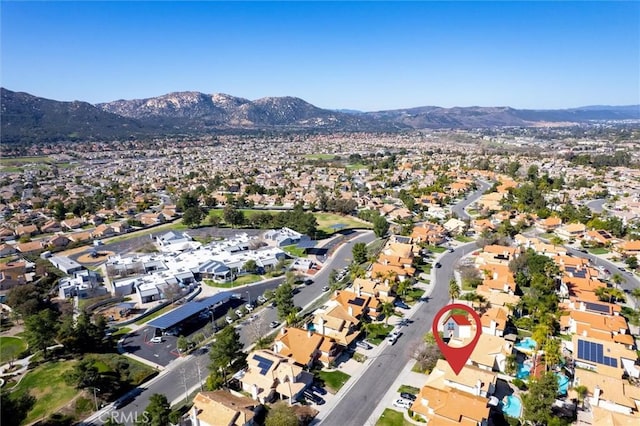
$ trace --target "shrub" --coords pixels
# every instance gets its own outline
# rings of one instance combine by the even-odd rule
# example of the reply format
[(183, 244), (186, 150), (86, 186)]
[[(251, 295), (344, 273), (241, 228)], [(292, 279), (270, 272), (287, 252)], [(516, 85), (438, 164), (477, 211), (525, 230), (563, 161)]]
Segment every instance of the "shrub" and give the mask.
[(525, 382), (523, 380), (516, 378), (512, 380), (512, 384), (521, 390), (526, 390), (527, 386)]

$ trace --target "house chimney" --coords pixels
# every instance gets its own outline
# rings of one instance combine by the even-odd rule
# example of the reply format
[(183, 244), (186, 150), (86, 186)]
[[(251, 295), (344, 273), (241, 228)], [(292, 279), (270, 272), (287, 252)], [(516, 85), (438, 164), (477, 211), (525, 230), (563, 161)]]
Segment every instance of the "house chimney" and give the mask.
[(592, 404), (595, 406), (599, 406), (599, 399), (601, 391), (601, 390), (597, 384), (594, 389), (592, 400)]
[(478, 378), (475, 388), (475, 394), (476, 396), (480, 396), (481, 395), (482, 381), (479, 379)]
[(191, 420), (191, 424), (194, 426), (200, 426), (200, 422), (198, 418), (197, 419), (198, 410), (196, 406), (193, 406), (192, 409)]

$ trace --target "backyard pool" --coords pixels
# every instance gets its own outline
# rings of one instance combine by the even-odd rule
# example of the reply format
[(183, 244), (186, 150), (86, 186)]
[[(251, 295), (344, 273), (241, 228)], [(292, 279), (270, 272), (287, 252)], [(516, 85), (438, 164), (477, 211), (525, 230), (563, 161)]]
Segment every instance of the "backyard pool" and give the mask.
[(531, 369), (531, 364), (527, 362), (519, 364), (518, 365), (518, 370), (515, 376), (519, 379), (525, 379), (529, 377)]
[(537, 343), (532, 338), (528, 337), (514, 345), (515, 349), (519, 350), (523, 352), (529, 352), (533, 351), (537, 347)]
[(510, 417), (517, 418), (521, 417), (522, 405), (520, 400), (517, 396), (509, 395), (503, 399), (502, 409), (503, 413)]
[(566, 395), (569, 387), (569, 382), (570, 382), (569, 378), (565, 375), (564, 374), (556, 373), (556, 375), (558, 383), (559, 394), (562, 395)]

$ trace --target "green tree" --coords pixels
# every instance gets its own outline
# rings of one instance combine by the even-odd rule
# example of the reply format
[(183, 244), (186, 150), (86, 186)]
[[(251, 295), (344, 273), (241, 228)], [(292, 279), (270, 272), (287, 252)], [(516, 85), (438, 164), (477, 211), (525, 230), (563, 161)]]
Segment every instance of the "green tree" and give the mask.
[(250, 273), (254, 273), (257, 269), (257, 265), (255, 260), (251, 259), (250, 259), (243, 265), (243, 269), (248, 272)]
[(284, 321), (292, 312), (295, 313), (296, 309), (294, 302), (292, 285), (287, 280), (278, 287), (275, 291), (274, 298), (278, 312), (278, 316), (281, 321)]
[(625, 263), (627, 264), (630, 269), (634, 269), (638, 268), (638, 260), (636, 256), (631, 256), (625, 259)]
[(584, 400), (588, 392), (588, 388), (587, 387), (583, 385), (579, 385), (574, 388), (578, 396), (578, 399), (584, 409)]
[(204, 213), (201, 208), (196, 206), (197, 207), (190, 207), (184, 211), (182, 218), (182, 223), (188, 227), (192, 228), (193, 227), (199, 225), (204, 218)]
[(156, 393), (151, 395), (149, 404), (145, 410), (145, 415), (141, 416), (142, 418), (138, 420), (137, 425), (140, 426), (166, 426), (170, 424), (169, 417), (171, 410), (170, 405), (165, 395)]
[(36, 402), (36, 398), (31, 395), (28, 391), (23, 393), (2, 391), (4, 392), (0, 392), (0, 423), (4, 426), (20, 426), (26, 418), (28, 413)]
[(374, 218), (373, 223), (373, 227), (375, 235), (379, 238), (380, 238), (384, 237), (389, 229), (389, 224), (385, 218), (379, 215)]
[(285, 401), (281, 401), (271, 406), (265, 420), (265, 426), (298, 426), (298, 419), (292, 407), (290, 407)]
[(362, 264), (366, 262), (367, 260), (367, 247), (365, 243), (361, 242), (357, 243), (355, 243), (352, 249), (353, 260), (355, 263)]
[(211, 366), (211, 370), (217, 370), (222, 372), (223, 381), (226, 383), (227, 379), (227, 371), (231, 364), (237, 359), (243, 357), (243, 347), (238, 333), (234, 327), (227, 325), (217, 336), (216, 341), (212, 344), (210, 352)]
[(73, 369), (68, 372), (64, 377), (65, 381), (68, 385), (73, 386), (78, 389), (84, 389), (96, 386), (100, 380), (100, 375), (98, 370), (93, 361), (89, 359), (83, 359), (76, 364)]
[(187, 338), (183, 336), (179, 336), (176, 342), (176, 346), (177, 348), (180, 352), (184, 352), (188, 349), (189, 345), (189, 342)]
[(223, 217), (225, 222), (233, 227), (235, 227), (243, 225), (245, 221), (244, 213), (236, 208), (231, 204), (227, 204), (223, 210)]
[(392, 303), (386, 302), (381, 305), (381, 313), (384, 315), (385, 319), (385, 324), (389, 325), (388, 324), (389, 318), (395, 313), (395, 309)]
[(545, 362), (548, 367), (553, 367), (559, 364), (561, 360), (561, 353), (560, 340), (553, 338), (549, 338), (544, 346), (545, 358)]
[(455, 279), (451, 279), (449, 283), (448, 293), (450, 298), (452, 302), (459, 297), (460, 297), (460, 288), (457, 283)]
[(517, 361), (517, 357), (515, 354), (511, 354), (506, 357), (505, 370), (506, 374), (513, 376), (516, 374), (518, 367)]
[(57, 334), (58, 324), (58, 319), (59, 315), (54, 311), (50, 309), (46, 309), (38, 313), (30, 316), (25, 319), (25, 337), (30, 346), (38, 350), (42, 350), (45, 358), (47, 357), (47, 347), (55, 343), (54, 340)]
[(212, 369), (206, 381), (206, 390), (211, 391), (217, 390), (222, 388), (224, 384), (224, 379), (219, 370)]
[(553, 416), (552, 410), (552, 406), (556, 398), (558, 387), (557, 378), (552, 372), (546, 372), (538, 379), (531, 379), (529, 385), (529, 392), (523, 395), (524, 419), (533, 425), (547, 425)]

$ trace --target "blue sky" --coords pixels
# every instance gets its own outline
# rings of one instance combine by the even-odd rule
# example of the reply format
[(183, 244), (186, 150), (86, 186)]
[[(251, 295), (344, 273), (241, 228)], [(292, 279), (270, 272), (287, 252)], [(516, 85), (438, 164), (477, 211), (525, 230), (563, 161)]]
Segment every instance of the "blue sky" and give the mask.
[(157, 96), (174, 91), (194, 90), (209, 93), (226, 93), (251, 99), (269, 96), (298, 96), (320, 107), (377, 110), (429, 105), (449, 106), (510, 106), (522, 108), (559, 108), (598, 104), (619, 105), (640, 104), (640, 2), (394, 2), (281, 2), (25, 2), (1, 1), (1, 85), (6, 88), (58, 100), (84, 100), (92, 103)]

